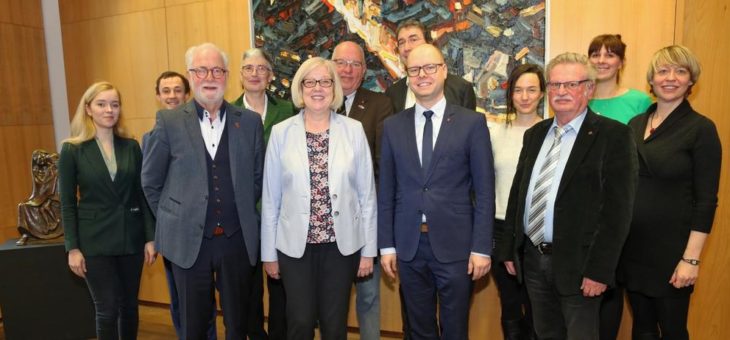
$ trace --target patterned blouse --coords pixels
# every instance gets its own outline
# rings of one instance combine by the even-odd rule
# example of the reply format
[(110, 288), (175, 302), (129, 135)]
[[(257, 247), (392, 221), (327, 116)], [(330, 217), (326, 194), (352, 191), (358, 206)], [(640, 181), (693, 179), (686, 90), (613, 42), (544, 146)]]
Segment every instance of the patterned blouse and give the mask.
[(314, 133), (306, 132), (306, 140), (308, 153), (310, 176), (310, 189), (311, 193), (309, 230), (308, 232), (307, 243), (319, 244), (335, 242), (335, 232), (333, 227), (332, 210), (332, 206), (329, 193), (328, 174), (328, 162), (329, 130), (319, 133)]

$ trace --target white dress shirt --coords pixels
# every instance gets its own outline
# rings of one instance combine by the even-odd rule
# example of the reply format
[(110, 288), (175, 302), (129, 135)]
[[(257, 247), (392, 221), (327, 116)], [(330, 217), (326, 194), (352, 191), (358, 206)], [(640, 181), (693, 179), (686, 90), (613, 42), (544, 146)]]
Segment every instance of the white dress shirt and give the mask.
[(207, 110), (203, 110), (203, 118), (199, 121), (202, 134), (206, 148), (211, 158), (214, 159), (225, 127), (225, 111), (218, 110), (217, 118), (211, 122), (210, 114)]

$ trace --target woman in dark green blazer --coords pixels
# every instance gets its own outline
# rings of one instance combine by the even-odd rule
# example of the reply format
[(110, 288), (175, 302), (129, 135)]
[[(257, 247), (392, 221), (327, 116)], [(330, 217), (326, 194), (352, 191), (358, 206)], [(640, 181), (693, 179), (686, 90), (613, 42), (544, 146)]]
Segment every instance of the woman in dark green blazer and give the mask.
[(65, 242), (70, 269), (77, 275), (85, 279), (95, 304), (97, 338), (102, 339), (136, 339), (138, 324), (138, 306), (137, 301), (143, 261), (152, 264), (156, 256), (154, 248), (154, 224), (142, 192), (140, 180), (142, 156), (139, 144), (133, 139), (126, 137), (119, 121), (121, 113), (121, 101), (119, 92), (109, 82), (94, 83), (84, 94), (71, 123), (71, 137), (64, 141), (59, 160), (59, 183), (62, 215), (65, 231)]
[[(274, 125), (289, 118), (295, 114), (294, 105), (289, 101), (275, 98), (266, 91), (273, 78), (272, 59), (262, 50), (255, 47), (244, 52), (241, 59), (240, 79), (244, 92), (233, 104), (239, 107), (251, 110), (261, 115), (264, 129), (264, 143), (268, 144), (270, 134)], [(280, 280), (268, 278), (267, 283), (269, 294), (268, 337), (272, 339), (286, 339), (285, 301), (285, 296), (282, 284)], [(249, 313), (249, 325), (247, 333), (250, 338), (265, 338), (263, 327), (263, 270), (259, 261), (256, 269)], [(259, 201), (258, 209), (261, 209)]]

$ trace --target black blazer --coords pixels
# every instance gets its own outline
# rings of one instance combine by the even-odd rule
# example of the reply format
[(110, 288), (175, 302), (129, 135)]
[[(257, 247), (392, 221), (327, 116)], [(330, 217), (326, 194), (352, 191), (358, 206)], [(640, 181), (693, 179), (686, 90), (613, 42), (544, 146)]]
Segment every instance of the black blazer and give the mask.
[[(448, 104), (457, 105), (475, 111), (476, 109), (476, 98), (472, 84), (460, 77), (449, 73), (444, 85), (444, 94)], [(405, 104), (407, 91), (406, 78), (402, 78), (387, 89), (385, 93), (391, 100), (393, 107), (393, 112), (396, 113), (403, 111), (405, 108)]]
[(116, 160), (118, 169), (114, 181), (112, 181), (97, 143), (94, 139), (78, 144), (64, 143), (59, 157), (59, 187), (62, 215), (65, 231), (65, 242), (66, 250), (79, 249), (86, 256), (135, 254), (143, 251), (145, 242), (154, 240), (154, 221), (145, 201), (140, 182), (142, 155), (137, 141), (114, 136), (114, 145)]
[[(616, 121), (597, 115), (588, 109), (587, 115), (579, 131), (561, 179), (554, 209), (553, 266), (554, 282), (560, 294), (579, 294), (583, 276), (608, 285), (614, 282), (616, 268), (621, 250), (629, 230), (636, 188), (638, 167), (635, 147), (630, 128)], [(521, 278), (521, 251), (524, 244), (531, 244), (525, 233), (524, 218), (526, 197), (536, 159), (554, 119), (547, 119), (526, 130), (523, 145), (511, 191), (504, 226), (496, 232), (498, 240), (496, 253), (498, 261), (515, 261)]]
[(377, 93), (360, 87), (356, 92), (355, 97), (348, 116), (361, 122), (368, 142), (373, 161), (374, 172), (376, 181), (378, 179), (379, 171), (380, 147), (384, 120), (393, 113), (392, 105), (388, 97), (381, 93)]

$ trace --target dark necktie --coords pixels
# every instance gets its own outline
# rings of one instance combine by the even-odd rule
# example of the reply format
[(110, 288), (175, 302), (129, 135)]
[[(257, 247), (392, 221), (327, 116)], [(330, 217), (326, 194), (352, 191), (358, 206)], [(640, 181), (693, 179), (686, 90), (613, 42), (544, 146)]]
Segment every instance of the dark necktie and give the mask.
[(347, 116), (346, 107), (346, 103), (347, 97), (345, 96), (343, 96), (343, 100), (342, 105), (338, 108), (336, 112), (339, 114)]
[(424, 175), (425, 175), (429, 167), (432, 156), (433, 150), (433, 128), (432, 117), (435, 112), (428, 110), (430, 111), (424, 111), (423, 114), (426, 120), (423, 131), (422, 146), (422, 167)]

